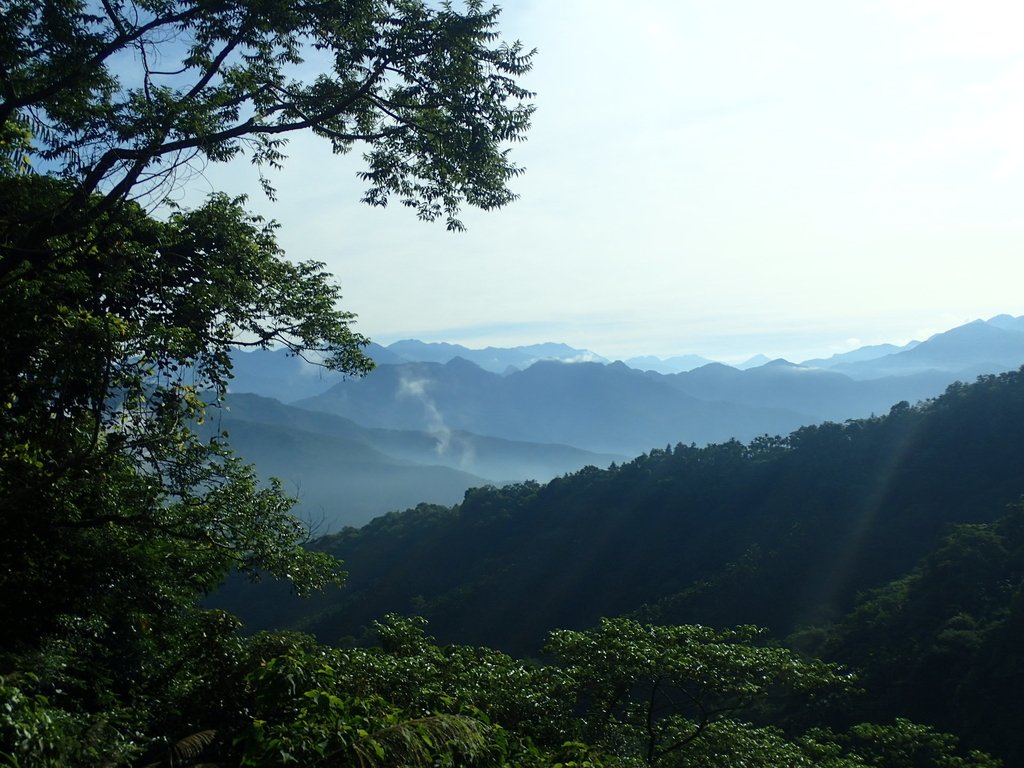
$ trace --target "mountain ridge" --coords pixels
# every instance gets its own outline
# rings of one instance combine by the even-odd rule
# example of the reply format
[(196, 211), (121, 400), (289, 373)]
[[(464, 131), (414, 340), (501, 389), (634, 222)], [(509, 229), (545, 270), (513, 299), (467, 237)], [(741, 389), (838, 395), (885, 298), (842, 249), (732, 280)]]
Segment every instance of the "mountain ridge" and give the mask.
[[(940, 394), (951, 382), (999, 373), (1024, 363), (1024, 319), (998, 315), (992, 321), (976, 321), (896, 349), (876, 344), (871, 354), (889, 352), (876, 358), (834, 356), (832, 366), (810, 366), (781, 359), (744, 369), (715, 362), (675, 375), (634, 369), (625, 362), (570, 362), (555, 358), (537, 360), (526, 368), (489, 371), (459, 353), (442, 362), (383, 362), (367, 377), (349, 380), (276, 349), (240, 355), (230, 393), (227, 419), (263, 423), (263, 427), (244, 426), (238, 433), (242, 455), (254, 460), (261, 474), (277, 474), (314, 494), (303, 505), (330, 510), (331, 524), (353, 524), (417, 501), (452, 503), (470, 485), (548, 479), (587, 465), (604, 466), (667, 444), (703, 444), (784, 434), (802, 426), (886, 413), (894, 403), (923, 401)], [(339, 499), (345, 499), (354, 461), (352, 440), (368, 449), (364, 461), (375, 466), (379, 483), (405, 489), (417, 477), (423, 491), (392, 495), (377, 493), (357, 477), (350, 503), (356, 514), (336, 514), (327, 487)], [(292, 444), (296, 453), (336, 451), (339, 467), (330, 486), (328, 460), (318, 454), (302, 465), (272, 445)], [(276, 407), (244, 399), (246, 383), (293, 401)], [(522, 354), (544, 352), (571, 356), (578, 351), (567, 345), (549, 344), (528, 347)], [(311, 438), (308, 446), (298, 445), (295, 429), (338, 439), (339, 443)], [(466, 349), (457, 345), (435, 345), (429, 348), (446, 355)], [(416, 470), (382, 460), (378, 454), (418, 465)], [(383, 359), (402, 359), (382, 347), (373, 347)], [(395, 468), (394, 483), (385, 477), (384, 466)]]
[(804, 413), (773, 407), (701, 400), (679, 390), (661, 375), (639, 372), (620, 362), (611, 364), (542, 361), (506, 376), (466, 367), (470, 363), (446, 362), (380, 366), (364, 379), (340, 382), (320, 395), (294, 403), (300, 407), (355, 418), (367, 426), (395, 429), (421, 429), (432, 421), (445, 427), (514, 440), (566, 444), (602, 453), (633, 454), (674, 441), (699, 442), (787, 431), (814, 418)]
[[(869, 345), (825, 358), (814, 358), (795, 363), (802, 367), (835, 370), (859, 380), (921, 373), (929, 369), (970, 376), (1012, 369), (1024, 361), (1024, 318), (1003, 314), (987, 320), (976, 320), (934, 335), (923, 341), (913, 341), (903, 345), (885, 344)], [(458, 344), (407, 339), (384, 346), (370, 342), (365, 351), (379, 366), (429, 362), (445, 364), (456, 358), (466, 360), (489, 372), (506, 375), (545, 361), (617, 363), (587, 350), (556, 342), (502, 348), (491, 346), (476, 350)], [(234, 376), (230, 388), (232, 392), (249, 392), (291, 402), (320, 394), (345, 378), (338, 374), (278, 350), (237, 351), (234, 357)], [(620, 361), (632, 369), (665, 375), (690, 372), (710, 364), (729, 365), (689, 353), (663, 359), (652, 355), (628, 358)], [(755, 369), (771, 362), (765, 355), (757, 355), (744, 362), (729, 367), (739, 370)], [(965, 336), (973, 337), (958, 345), (955, 340)], [(991, 352), (987, 357), (978, 353), (984, 347)]]

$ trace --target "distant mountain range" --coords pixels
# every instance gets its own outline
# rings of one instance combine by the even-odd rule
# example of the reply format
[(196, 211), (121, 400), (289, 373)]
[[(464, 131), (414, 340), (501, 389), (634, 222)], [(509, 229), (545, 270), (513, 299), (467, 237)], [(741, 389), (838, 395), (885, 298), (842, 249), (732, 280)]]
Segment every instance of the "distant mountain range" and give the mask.
[[(924, 342), (914, 341), (904, 345), (882, 344), (866, 346), (826, 358), (808, 359), (797, 364), (801, 367), (835, 370), (857, 379), (868, 379), (894, 375), (908, 375), (928, 370), (943, 371), (948, 373), (995, 372), (1020, 365), (1024, 342), (1024, 318), (1003, 314), (985, 321), (977, 320), (931, 337)], [(558, 343), (546, 343), (507, 348), (489, 347), (477, 350), (456, 344), (402, 340), (383, 347), (372, 342), (365, 351), (379, 366), (421, 362), (446, 363), (460, 357), (491, 373), (509, 374), (543, 361), (612, 363), (592, 351)], [(234, 392), (252, 392), (290, 402), (320, 394), (343, 379), (341, 375), (287, 354), (284, 350), (238, 351), (235, 357), (235, 379), (231, 388)], [(623, 361), (630, 368), (663, 374), (684, 373), (718, 362), (699, 355), (686, 354), (665, 358), (648, 355), (629, 358)], [(744, 370), (760, 367), (773, 361), (763, 355), (756, 355), (746, 361), (729, 367)]]
[(457, 345), (404, 341), (368, 348), (378, 367), (363, 379), (348, 379), (280, 351), (238, 352), (228, 409), (222, 416), (238, 452), (265, 473), (278, 475), (297, 490), (305, 516), (322, 518), (327, 529), (364, 522), (372, 516), (419, 502), (452, 503), (470, 486), (526, 479), (546, 480), (589, 464), (601, 466), (669, 444), (697, 444), (788, 433), (802, 425), (882, 414), (898, 401), (916, 402), (939, 395), (950, 383), (1017, 368), (1024, 362), (1024, 319), (1003, 315), (984, 321), (976, 321), (907, 345), (877, 345), (798, 364), (780, 359), (738, 368), (687, 355), (663, 360), (649, 357), (611, 363), (588, 351), (557, 344), (475, 350)]
[(623, 361), (627, 366), (640, 370), (648, 370), (663, 374), (685, 372), (715, 362), (699, 355), (688, 355), (676, 356), (665, 359), (650, 355), (630, 358)]
[(839, 362), (829, 368), (859, 379), (879, 378), (883, 376), (903, 376), (930, 371), (983, 374), (999, 372), (1020, 366), (1024, 359), (1024, 328), (1011, 317), (999, 323), (978, 320), (936, 335), (907, 349), (870, 359)]
[[(403, 340), (388, 345), (385, 350), (407, 362), (431, 362), (446, 363), (456, 358), (465, 359), (488, 371), (502, 373), (525, 369), (540, 361), (555, 360), (566, 362), (588, 362), (607, 363), (611, 361), (587, 350), (576, 349), (562, 343), (545, 343), (509, 348), (487, 347), (483, 349), (471, 349), (457, 344), (437, 343), (427, 343), (416, 340)], [(371, 352), (375, 360), (381, 361)]]
[[(297, 400), (299, 407), (340, 415), (379, 428), (434, 431), (456, 429), (514, 440), (563, 443), (598, 452), (636, 454), (671, 442), (705, 444), (735, 437), (744, 441), (761, 434), (782, 434), (805, 424), (829, 420), (839, 421), (886, 412), (897, 401), (915, 402), (938, 395), (954, 380), (973, 380), (977, 375), (1008, 370), (1024, 364), (1024, 332), (1008, 318), (996, 324), (977, 321), (902, 347), (881, 345), (800, 365), (780, 359), (744, 370), (714, 362), (683, 373), (668, 374), (633, 369), (622, 363), (572, 363), (551, 359), (503, 375), (488, 371), (462, 357), (441, 361), (384, 364), (364, 379), (341, 381), (317, 395)], [(430, 345), (432, 352), (453, 351), (441, 345)], [(404, 342), (406, 352), (418, 347)]]
[(573, 445), (592, 451), (630, 455), (678, 441), (703, 443), (738, 437), (746, 440), (759, 434), (787, 432), (816, 418), (810, 412), (698, 398), (682, 390), (671, 377), (634, 370), (620, 362), (609, 364), (544, 361), (505, 376), (489, 372), (460, 357), (445, 363), (415, 363), (381, 366), (365, 378), (342, 381), (320, 395), (296, 402), (299, 407), (357, 419), (364, 425), (391, 429), (462, 430), (514, 440)]

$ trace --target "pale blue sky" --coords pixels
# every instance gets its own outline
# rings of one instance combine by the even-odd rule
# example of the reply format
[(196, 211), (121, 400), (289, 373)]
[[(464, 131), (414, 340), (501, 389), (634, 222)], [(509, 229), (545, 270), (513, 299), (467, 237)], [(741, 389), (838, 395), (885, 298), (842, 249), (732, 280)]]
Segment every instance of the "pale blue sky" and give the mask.
[(562, 341), (611, 357), (694, 353), (734, 361), (760, 352), (799, 361), (868, 343), (909, 341), (981, 316), (1024, 313), (1024, 7), (1008, 0), (772, 0), (634, 0), (631, 4), (574, 0), (507, 0), (501, 26), (505, 35), (540, 49), (527, 84), (538, 92), (536, 120), (529, 141), (514, 150), (528, 174), (515, 183), (522, 199), (502, 211), (464, 216), (470, 232), (458, 236), (417, 221), (404, 209), (373, 210), (359, 204), (358, 155), (334, 159), (326, 145), (309, 136), (291, 141), (286, 171), (275, 175), (279, 202), (261, 200), (252, 171), (244, 164), (207, 170), (208, 185), (193, 179), (188, 195), (213, 187), (251, 192), (253, 205), (282, 224), (281, 240), (291, 258), (325, 260), (342, 285), (347, 308), (360, 316), (358, 329), (382, 343), (409, 337), (479, 346)]

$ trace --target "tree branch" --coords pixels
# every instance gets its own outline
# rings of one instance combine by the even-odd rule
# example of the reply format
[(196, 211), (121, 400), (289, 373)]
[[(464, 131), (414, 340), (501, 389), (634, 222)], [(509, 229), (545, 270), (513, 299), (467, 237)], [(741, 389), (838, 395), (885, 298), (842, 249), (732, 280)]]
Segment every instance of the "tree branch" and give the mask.
[(43, 87), (20, 97), (13, 93), (4, 101), (0, 103), (0, 123), (6, 122), (16, 110), (48, 99), (68, 88), (87, 72), (98, 67), (108, 58), (153, 30), (168, 25), (178, 24), (200, 15), (201, 9), (197, 6), (187, 11), (162, 18), (158, 17), (149, 22), (126, 33), (117, 35), (109, 43), (83, 62), (79, 66), (69, 70), (64, 77), (54, 78)]

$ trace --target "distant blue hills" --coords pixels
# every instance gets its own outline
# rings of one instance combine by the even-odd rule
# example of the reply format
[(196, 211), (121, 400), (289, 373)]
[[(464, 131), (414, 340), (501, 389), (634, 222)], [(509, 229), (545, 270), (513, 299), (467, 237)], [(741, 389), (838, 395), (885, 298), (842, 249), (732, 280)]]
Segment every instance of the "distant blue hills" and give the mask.
[(1024, 318), (1001, 315), (986, 321), (979, 320), (907, 345), (873, 345), (830, 357), (796, 363), (778, 360), (733, 367), (690, 355), (611, 362), (589, 351), (554, 343), (508, 348), (471, 349), (458, 345), (407, 340), (367, 348), (378, 367), (364, 378), (348, 379), (278, 350), (238, 352), (225, 420), (237, 451), (265, 473), (278, 475), (295, 486), (303, 505), (329, 530), (420, 501), (452, 504), (471, 485), (529, 479), (543, 481), (589, 464), (600, 466), (673, 443), (700, 444), (788, 433), (801, 425), (881, 414), (900, 401), (916, 402), (939, 395), (949, 384), (1020, 367), (1024, 362)]
[(267, 397), (245, 393), (232, 394), (203, 428), (211, 432), (227, 432), (233, 449), (265, 475), (281, 478), (287, 492), (299, 498), (298, 514), (322, 533), (348, 525), (359, 525), (385, 512), (407, 508), (421, 502), (452, 504), (460, 500), (467, 488), (531, 478), (543, 481), (590, 464), (605, 466), (625, 456), (595, 453), (564, 445), (523, 443), (456, 431), (443, 432), (368, 428), (341, 416), (298, 408)]

